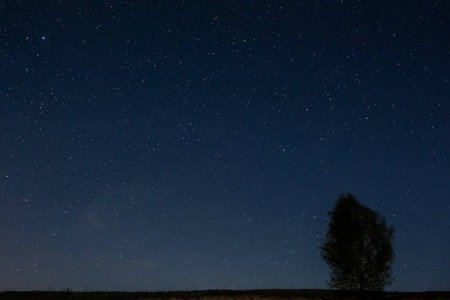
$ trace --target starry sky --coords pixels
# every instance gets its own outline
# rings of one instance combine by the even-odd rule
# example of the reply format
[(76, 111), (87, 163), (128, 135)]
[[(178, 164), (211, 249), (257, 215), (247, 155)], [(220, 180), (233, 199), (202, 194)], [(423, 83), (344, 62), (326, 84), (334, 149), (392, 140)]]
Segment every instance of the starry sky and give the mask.
[(327, 229), (327, 217), (339, 195), (351, 192), (365, 205), (380, 213), (395, 230), (394, 284), (387, 289), (399, 291), (450, 290), (450, 163), (450, 3), (444, 0), (316, 1), (210, 1), (172, 0), (146, 1), (4, 0), (0, 2), (0, 290), (54, 289), (151, 291), (164, 290), (284, 288), (326, 288), (329, 267), (321, 260), (318, 248)]

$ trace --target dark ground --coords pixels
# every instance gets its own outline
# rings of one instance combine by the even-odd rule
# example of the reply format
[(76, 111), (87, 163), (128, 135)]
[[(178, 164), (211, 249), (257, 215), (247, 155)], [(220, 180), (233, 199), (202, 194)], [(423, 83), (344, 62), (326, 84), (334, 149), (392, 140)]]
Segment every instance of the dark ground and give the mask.
[(413, 292), (409, 293), (401, 292), (371, 292), (359, 293), (344, 291), (318, 290), (244, 290), (246, 291), (233, 290), (184, 291), (164, 292), (74, 292), (70, 290), (64, 290), (62, 291), (36, 291), (18, 292), (14, 291), (0, 292), (0, 300), (55, 300), (64, 299), (75, 300), (80, 299), (95, 300), (150, 299), (154, 298), (163, 299), (175, 298), (182, 299), (198, 299), (201, 297), (229, 297), (238, 300), (242, 297), (247, 299), (251, 298), (255, 300), (259, 298), (284, 299), (322, 299), (326, 300), (363, 299), (371, 299), (369, 300), (384, 299), (396, 300), (405, 299), (439, 299), (441, 300), (450, 299), (450, 291), (420, 292)]

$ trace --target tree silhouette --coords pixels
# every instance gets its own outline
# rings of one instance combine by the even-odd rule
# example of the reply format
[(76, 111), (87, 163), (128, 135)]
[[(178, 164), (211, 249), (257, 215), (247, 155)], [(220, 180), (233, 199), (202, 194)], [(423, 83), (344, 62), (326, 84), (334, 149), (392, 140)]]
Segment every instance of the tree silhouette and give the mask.
[(328, 284), (331, 289), (360, 290), (381, 290), (392, 283), (391, 268), (394, 258), (394, 253), (392, 244), (394, 228), (386, 225), (384, 218), (374, 211), (363, 205), (350, 193), (339, 197), (334, 208), (329, 214), (329, 229), (320, 248), (322, 259), (330, 266), (330, 277)]

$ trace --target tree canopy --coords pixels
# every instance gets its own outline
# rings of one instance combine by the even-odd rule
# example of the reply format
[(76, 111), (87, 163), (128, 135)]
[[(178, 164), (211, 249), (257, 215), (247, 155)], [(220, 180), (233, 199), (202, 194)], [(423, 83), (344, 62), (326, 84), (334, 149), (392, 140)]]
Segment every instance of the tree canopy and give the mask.
[(320, 247), (322, 259), (330, 266), (330, 278), (328, 282), (329, 287), (333, 289), (360, 290), (383, 290), (385, 286), (392, 283), (391, 267), (394, 260), (394, 252), (392, 244), (394, 228), (387, 225), (385, 219), (376, 212), (360, 203), (353, 194), (346, 194), (339, 197), (334, 208), (329, 214), (329, 226), (328, 231)]

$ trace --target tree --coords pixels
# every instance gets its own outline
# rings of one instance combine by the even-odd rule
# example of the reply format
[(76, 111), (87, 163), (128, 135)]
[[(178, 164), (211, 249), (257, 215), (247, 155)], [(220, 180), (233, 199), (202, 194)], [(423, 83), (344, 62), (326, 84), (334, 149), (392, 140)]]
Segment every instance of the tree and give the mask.
[(329, 229), (320, 247), (322, 259), (330, 266), (330, 278), (328, 282), (329, 287), (333, 289), (356, 290), (383, 290), (385, 286), (392, 283), (391, 267), (394, 260), (394, 253), (392, 244), (394, 227), (386, 225), (385, 219), (373, 210), (363, 205), (351, 193), (339, 197), (334, 208), (329, 214)]

